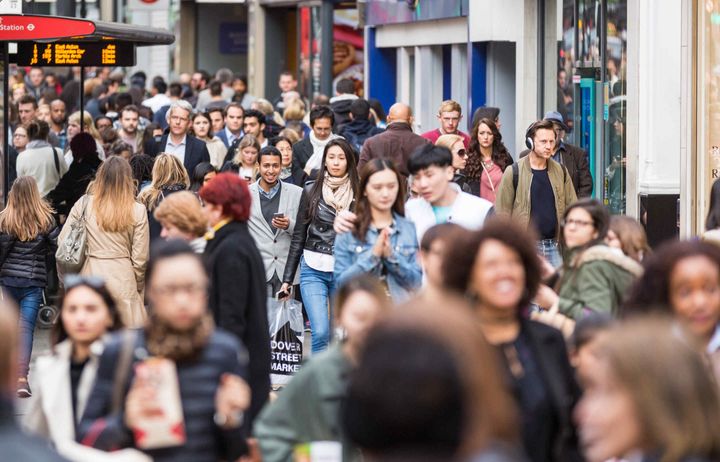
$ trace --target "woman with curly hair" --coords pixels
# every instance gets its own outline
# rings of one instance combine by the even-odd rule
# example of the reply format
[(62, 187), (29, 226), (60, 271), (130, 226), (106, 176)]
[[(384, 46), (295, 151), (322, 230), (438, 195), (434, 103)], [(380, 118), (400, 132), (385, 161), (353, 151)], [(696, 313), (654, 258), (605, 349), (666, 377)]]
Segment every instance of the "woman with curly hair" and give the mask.
[(513, 159), (502, 141), (502, 137), (495, 122), (487, 118), (481, 118), (473, 127), (471, 134), (471, 140), (469, 148), (469, 154), (464, 172), (473, 194), (488, 200), (494, 204), (496, 199), (496, 192), (499, 186), (503, 173), (507, 167), (513, 163)]

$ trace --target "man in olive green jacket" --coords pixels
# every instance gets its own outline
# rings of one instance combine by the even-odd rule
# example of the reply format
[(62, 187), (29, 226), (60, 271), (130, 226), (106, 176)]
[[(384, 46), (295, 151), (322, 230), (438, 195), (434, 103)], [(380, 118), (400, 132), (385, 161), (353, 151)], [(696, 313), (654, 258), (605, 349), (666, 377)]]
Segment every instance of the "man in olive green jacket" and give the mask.
[(578, 199), (572, 181), (565, 167), (551, 159), (557, 138), (552, 121), (542, 120), (531, 125), (526, 134), (526, 145), (530, 149), (530, 153), (504, 172), (498, 191), (495, 206), (496, 213), (509, 215), (524, 225), (533, 224), (539, 233), (538, 252), (546, 258), (555, 268), (562, 264), (557, 243), (557, 239), (562, 219), (568, 206)]

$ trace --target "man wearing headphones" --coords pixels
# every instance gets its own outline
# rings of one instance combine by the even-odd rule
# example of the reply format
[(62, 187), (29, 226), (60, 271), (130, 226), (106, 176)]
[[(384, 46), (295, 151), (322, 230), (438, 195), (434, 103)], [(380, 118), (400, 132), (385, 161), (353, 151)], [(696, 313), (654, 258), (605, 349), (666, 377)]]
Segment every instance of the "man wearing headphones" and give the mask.
[(560, 228), (560, 223), (567, 207), (577, 199), (571, 177), (564, 166), (552, 159), (556, 142), (556, 133), (552, 120), (542, 120), (532, 124), (527, 130), (525, 144), (530, 151), (528, 155), (518, 160), (512, 167), (505, 170), (499, 187), (495, 206), (498, 214), (506, 214), (526, 225), (534, 225), (539, 234), (538, 253), (543, 256), (555, 267), (559, 267), (562, 263), (558, 248), (557, 239)]

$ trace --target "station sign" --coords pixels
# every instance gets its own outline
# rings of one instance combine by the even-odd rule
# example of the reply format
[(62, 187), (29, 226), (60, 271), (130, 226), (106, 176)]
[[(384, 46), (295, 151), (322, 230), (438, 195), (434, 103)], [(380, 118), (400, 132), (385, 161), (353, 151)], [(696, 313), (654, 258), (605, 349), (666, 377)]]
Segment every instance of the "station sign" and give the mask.
[(53, 39), (75, 37), (90, 35), (95, 32), (95, 24), (91, 21), (80, 19), (74, 19), (54, 17), (48, 17), (33, 15), (0, 15), (0, 41), (15, 41), (30, 40)]
[(19, 42), (16, 58), (16, 63), (21, 66), (135, 66), (135, 48), (133, 44), (123, 42), (107, 41), (98, 42), (55, 42), (49, 43)]

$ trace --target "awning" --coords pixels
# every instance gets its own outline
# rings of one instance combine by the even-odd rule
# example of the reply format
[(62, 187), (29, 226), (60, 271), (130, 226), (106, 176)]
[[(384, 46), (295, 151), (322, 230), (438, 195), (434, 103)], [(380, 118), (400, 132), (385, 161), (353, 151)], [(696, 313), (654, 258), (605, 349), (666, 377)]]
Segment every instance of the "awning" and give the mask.
[(47, 42), (61, 39), (74, 42), (79, 41), (97, 41), (106, 40), (130, 43), (136, 46), (163, 45), (172, 44), (175, 39), (175, 35), (166, 30), (142, 26), (136, 26), (128, 24), (73, 18), (42, 15), (8, 15), (0, 15), (0, 42), (5, 41), (19, 42), (26, 41)]

